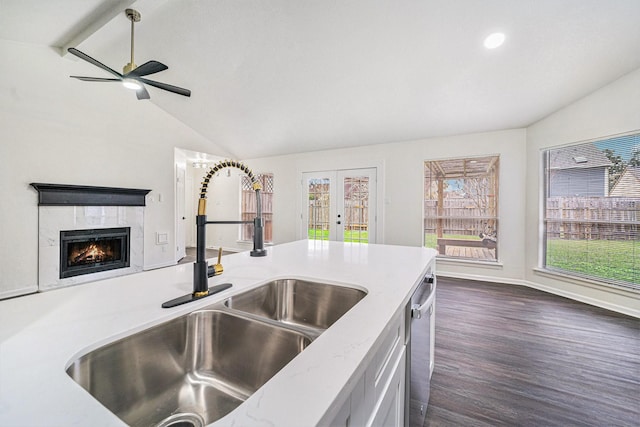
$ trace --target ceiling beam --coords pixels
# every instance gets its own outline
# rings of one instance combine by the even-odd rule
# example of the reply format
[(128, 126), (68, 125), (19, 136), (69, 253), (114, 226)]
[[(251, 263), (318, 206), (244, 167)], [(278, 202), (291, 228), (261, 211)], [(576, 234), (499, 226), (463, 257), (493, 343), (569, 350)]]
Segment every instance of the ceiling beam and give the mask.
[(80, 23), (71, 29), (55, 46), (59, 46), (61, 57), (69, 57), (68, 48), (78, 46), (94, 34), (120, 14), (124, 14), (126, 9), (131, 7), (148, 14), (165, 5), (168, 0), (105, 0), (100, 7), (96, 8), (89, 16)]
[(69, 55), (68, 50), (69, 47), (76, 47), (86, 40), (108, 23), (127, 8), (136, 2), (136, 0), (118, 0), (105, 2), (86, 18), (83, 22), (89, 23), (81, 26), (82, 23), (71, 29), (63, 42), (57, 43), (60, 48), (60, 53), (63, 58)]

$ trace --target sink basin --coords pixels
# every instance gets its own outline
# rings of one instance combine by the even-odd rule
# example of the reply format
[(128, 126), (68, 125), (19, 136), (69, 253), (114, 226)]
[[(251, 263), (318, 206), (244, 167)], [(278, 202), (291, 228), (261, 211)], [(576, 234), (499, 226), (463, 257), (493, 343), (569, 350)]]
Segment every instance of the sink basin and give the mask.
[(294, 279), (276, 280), (191, 313), (108, 344), (74, 360), (67, 369), (67, 374), (102, 404), (130, 426), (181, 427), (201, 427), (223, 417), (241, 404), (365, 296), (366, 292), (354, 288)]
[(224, 302), (227, 307), (257, 316), (286, 324), (313, 328), (322, 330), (327, 329), (363, 298), (367, 293), (359, 289), (295, 279), (282, 279), (273, 281), (252, 290), (231, 297)]
[(134, 426), (198, 426), (210, 423), (231, 412), (313, 341), (306, 334), (247, 318), (222, 309), (200, 310), (135, 334), (97, 349), (75, 360), (66, 371), (69, 375), (107, 408), (128, 424)]

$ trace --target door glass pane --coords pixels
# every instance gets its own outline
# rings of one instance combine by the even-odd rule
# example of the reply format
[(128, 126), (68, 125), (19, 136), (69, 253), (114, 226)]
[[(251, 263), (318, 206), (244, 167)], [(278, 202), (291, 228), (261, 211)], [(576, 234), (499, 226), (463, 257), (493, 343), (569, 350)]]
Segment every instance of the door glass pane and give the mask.
[(351, 242), (368, 243), (369, 221), (369, 177), (344, 177), (344, 218), (342, 219), (344, 224), (344, 242)]
[(326, 178), (310, 178), (308, 182), (308, 238), (314, 240), (329, 240), (330, 212), (330, 179)]

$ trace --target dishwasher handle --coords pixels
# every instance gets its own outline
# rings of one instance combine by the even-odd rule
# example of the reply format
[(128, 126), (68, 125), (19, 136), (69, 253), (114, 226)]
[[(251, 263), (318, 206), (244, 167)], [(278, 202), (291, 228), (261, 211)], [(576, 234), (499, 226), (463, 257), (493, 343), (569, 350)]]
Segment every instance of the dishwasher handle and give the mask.
[(422, 305), (418, 304), (413, 304), (411, 307), (411, 317), (414, 319), (421, 319), (427, 309), (429, 316), (432, 312), (433, 308), (433, 303), (435, 295), (435, 292), (433, 292), (429, 297)]

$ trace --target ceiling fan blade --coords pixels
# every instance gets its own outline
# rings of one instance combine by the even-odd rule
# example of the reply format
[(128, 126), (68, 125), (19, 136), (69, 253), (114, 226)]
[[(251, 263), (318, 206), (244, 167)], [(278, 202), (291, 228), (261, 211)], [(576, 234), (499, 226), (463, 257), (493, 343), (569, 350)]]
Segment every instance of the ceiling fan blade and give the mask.
[(91, 57), (78, 50), (74, 48), (68, 48), (68, 52), (106, 71), (120, 78), (124, 77), (121, 74)]
[(139, 66), (130, 72), (125, 75), (125, 77), (136, 77), (148, 75), (156, 73), (168, 69), (166, 65), (154, 60), (145, 63)]
[(148, 92), (144, 86), (141, 86), (141, 88), (137, 90), (136, 91), (137, 100), (150, 99), (150, 96)]
[(167, 84), (142, 78), (138, 78), (138, 80), (146, 84), (165, 90), (178, 94), (185, 96), (190, 97), (191, 94), (190, 90), (171, 85)]
[(71, 78), (75, 78), (83, 81), (98, 82), (118, 82), (122, 79), (106, 78), (88, 77), (78, 76), (70, 76)]

